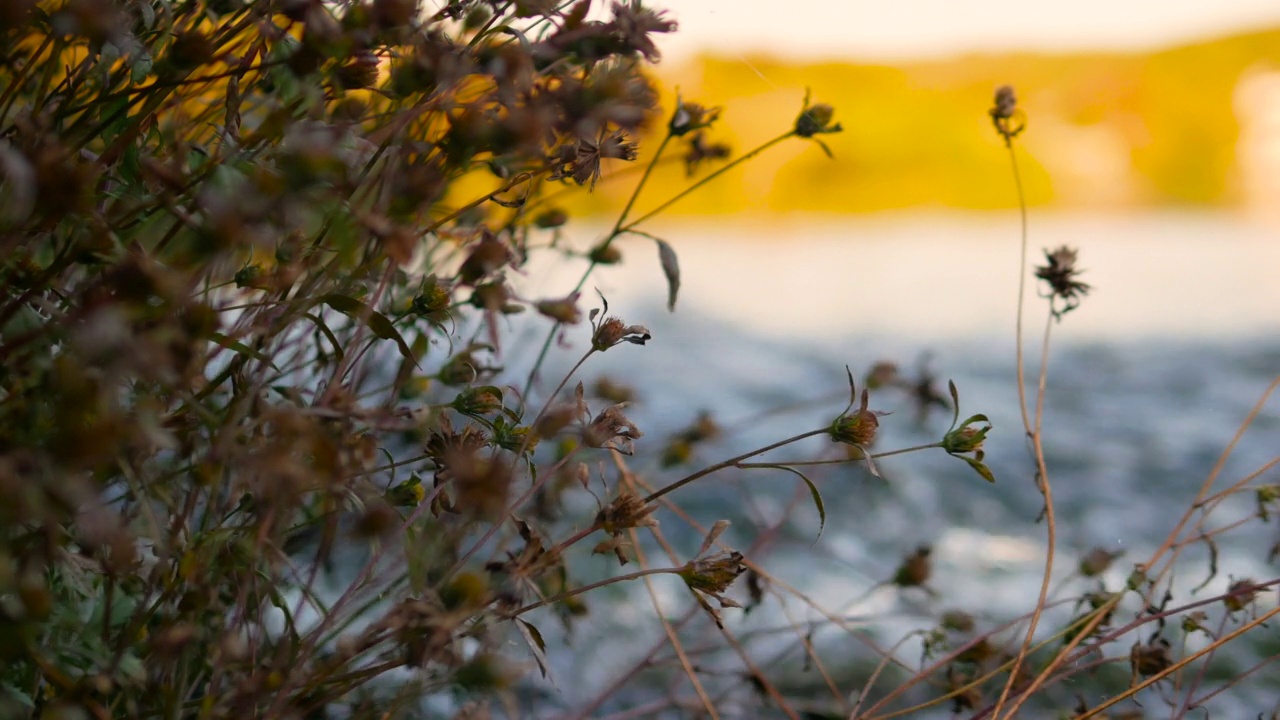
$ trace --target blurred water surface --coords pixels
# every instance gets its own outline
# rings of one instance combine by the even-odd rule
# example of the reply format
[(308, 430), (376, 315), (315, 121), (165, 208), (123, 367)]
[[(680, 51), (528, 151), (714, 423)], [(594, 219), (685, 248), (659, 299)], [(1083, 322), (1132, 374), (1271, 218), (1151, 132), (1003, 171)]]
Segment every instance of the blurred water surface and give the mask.
[[(869, 633), (886, 647), (941, 607), (961, 607), (993, 622), (1030, 610), (1039, 591), (1046, 537), (1018, 412), (1014, 364), (1014, 324), (1019, 256), (1017, 216), (1004, 213), (807, 220), (771, 225), (687, 224), (655, 228), (679, 253), (684, 283), (676, 313), (665, 310), (666, 289), (653, 241), (637, 236), (622, 241), (625, 265), (600, 269), (588, 284), (607, 294), (611, 313), (651, 328), (654, 338), (645, 348), (624, 345), (591, 359), (581, 377), (609, 375), (640, 390), (630, 415), (645, 432), (633, 466), (657, 486), (683, 475), (655, 467), (659, 447), (706, 409), (728, 430), (720, 440), (698, 448), (687, 471), (829, 422), (847, 401), (844, 365), (859, 379), (876, 360), (894, 360), (910, 376), (925, 357), (944, 393), (947, 378), (959, 386), (962, 416), (983, 411), (995, 424), (986, 457), (999, 482), (990, 486), (964, 464), (937, 451), (883, 459), (881, 481), (850, 465), (811, 473), (826, 498), (827, 528), (817, 543), (818, 515), (795, 477), (776, 471), (728, 472), (708, 477), (670, 496), (704, 524), (731, 518), (731, 544), (746, 549), (767, 526), (790, 514), (762, 559), (766, 567), (829, 610), (876, 616)], [(1226, 214), (1169, 213), (1117, 216), (1032, 216), (1029, 261), (1041, 265), (1044, 248), (1075, 245), (1092, 290), (1079, 309), (1053, 325), (1043, 437), (1059, 520), (1057, 577), (1065, 577), (1088, 548), (1102, 546), (1126, 553), (1104, 579), (1110, 589), (1119, 589), (1135, 561), (1145, 558), (1175, 525), (1253, 404), (1280, 370), (1280, 229)], [(559, 701), (573, 707), (595, 693), (663, 636), (647, 596), (638, 584), (602, 591), (617, 601), (610, 614), (590, 617), (574, 635), (586, 641), (550, 653), (574, 659), (562, 671)], [(905, 392), (874, 392), (871, 407), (885, 411), (877, 451), (937, 440), (951, 422), (948, 412), (934, 412), (921, 422)], [(1266, 554), (1280, 534), (1227, 536), (1219, 546), (1219, 576), (1207, 591), (1224, 589), (1229, 577), (1273, 577)], [(1271, 402), (1227, 461), (1219, 484), (1231, 483), (1276, 456), (1280, 402)], [(891, 576), (900, 558), (921, 543), (934, 546), (936, 599), (867, 589)], [(729, 626), (739, 633), (818, 615), (793, 599), (744, 617), (729, 610)], [(532, 268), (522, 288), (529, 298), (563, 296), (583, 266), (554, 268)], [(1028, 383), (1033, 394), (1047, 304), (1027, 286)], [(567, 335), (568, 348), (555, 349), (541, 384), (550, 387), (587, 345), (584, 327)], [(831, 442), (817, 438), (766, 456), (781, 461), (831, 454)], [(665, 510), (661, 525), (686, 553), (696, 550), (700, 536)], [(1246, 517), (1256, 509), (1247, 494), (1220, 507), (1208, 527)], [(669, 616), (689, 603), (677, 582), (655, 582)], [(1196, 551), (1177, 586), (1185, 591), (1205, 577), (1206, 555)], [(1270, 711), (1259, 695), (1237, 692), (1235, 711)], [(595, 558), (585, 563), (606, 576), (616, 561)], [(569, 241), (584, 247), (594, 240), (589, 231), (568, 233)], [(528, 358), (506, 357), (513, 371), (528, 367)], [(1258, 481), (1280, 482), (1274, 469)], [(903, 658), (918, 663), (918, 645)]]

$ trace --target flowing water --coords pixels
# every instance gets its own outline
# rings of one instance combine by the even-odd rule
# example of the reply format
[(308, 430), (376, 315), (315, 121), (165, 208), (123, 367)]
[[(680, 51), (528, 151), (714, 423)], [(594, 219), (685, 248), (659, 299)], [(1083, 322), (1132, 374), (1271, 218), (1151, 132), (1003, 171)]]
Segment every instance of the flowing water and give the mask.
[[(623, 241), (624, 266), (601, 269), (588, 285), (607, 294), (611, 312), (654, 331), (646, 347), (623, 345), (591, 359), (580, 374), (587, 380), (604, 373), (636, 387), (641, 395), (628, 413), (645, 432), (635, 467), (657, 485), (681, 477), (678, 470), (659, 471), (652, 462), (659, 446), (706, 409), (728, 430), (721, 439), (697, 448), (692, 468), (828, 423), (847, 401), (846, 363), (858, 380), (876, 360), (893, 360), (910, 376), (920, 364), (959, 387), (962, 415), (985, 412), (994, 425), (985, 456), (998, 481), (988, 485), (965, 464), (936, 450), (881, 460), (882, 481), (851, 465), (812, 472), (825, 498), (827, 522), (818, 540), (819, 515), (796, 478), (777, 470), (715, 474), (671, 496), (704, 524), (725, 517), (734, 523), (726, 538), (743, 549), (788, 512), (791, 516), (761, 559), (766, 567), (829, 610), (874, 618), (867, 635), (886, 647), (941, 608), (965, 608), (991, 624), (1034, 607), (1046, 555), (1046, 532), (1018, 410), (1014, 363), (1014, 325), (1019, 261), (1017, 216), (1002, 213), (813, 220), (758, 226), (704, 222), (662, 226), (652, 231), (675, 246), (684, 282), (675, 314), (665, 311), (666, 288), (652, 240), (634, 236)], [(1096, 545), (1125, 553), (1104, 578), (1108, 590), (1121, 589), (1133, 563), (1147, 556), (1176, 524), (1251, 408), (1280, 369), (1280, 229), (1226, 214), (1171, 213), (1118, 216), (1032, 216), (1029, 262), (1041, 265), (1044, 248), (1073, 245), (1092, 289), (1080, 307), (1052, 327), (1043, 435), (1059, 525), (1057, 578), (1066, 578), (1083, 552)], [(633, 588), (604, 590), (616, 607), (576, 629), (574, 646), (548, 648), (563, 658), (556, 702), (576, 707), (663, 637), (648, 597), (637, 582)], [(937, 411), (921, 420), (906, 392), (874, 392), (871, 408), (885, 411), (877, 451), (935, 441), (950, 425), (950, 413)], [(1267, 554), (1280, 532), (1257, 524), (1218, 543), (1218, 577), (1201, 593), (1224, 590), (1230, 578), (1274, 578)], [(1261, 467), (1280, 449), (1280, 401), (1271, 402), (1227, 459), (1218, 487)], [(870, 587), (891, 576), (902, 556), (921, 544), (932, 545), (937, 597)], [(728, 625), (737, 633), (819, 616), (792, 597), (781, 611), (776, 601), (747, 617), (728, 610)], [(1029, 284), (1027, 310), (1028, 391), (1033, 398), (1048, 307)], [(529, 298), (563, 296), (582, 268), (570, 266), (549, 273), (533, 269), (522, 287)], [(586, 347), (586, 326), (568, 335), (569, 348), (555, 350), (541, 384), (549, 386)], [(1209, 528), (1247, 516), (1256, 511), (1253, 495), (1243, 494), (1218, 507)], [(782, 460), (831, 455), (831, 442), (816, 438), (766, 456)], [(665, 511), (661, 525), (686, 553), (695, 550), (701, 537)], [(1207, 575), (1207, 553), (1198, 548), (1176, 586), (1186, 592)], [(689, 603), (676, 580), (655, 583), (669, 617)], [(1231, 710), (1269, 713), (1260, 695), (1241, 689)], [(919, 643), (901, 651), (907, 663), (919, 662)], [(570, 241), (586, 247), (593, 237), (569, 232)], [(528, 367), (528, 358), (506, 358), (509, 369)], [(617, 570), (598, 557), (601, 576)], [(828, 630), (830, 642), (857, 645)], [(1274, 468), (1257, 481), (1280, 482)], [(1068, 594), (1090, 589), (1078, 580)], [(1274, 592), (1260, 606), (1274, 607)]]

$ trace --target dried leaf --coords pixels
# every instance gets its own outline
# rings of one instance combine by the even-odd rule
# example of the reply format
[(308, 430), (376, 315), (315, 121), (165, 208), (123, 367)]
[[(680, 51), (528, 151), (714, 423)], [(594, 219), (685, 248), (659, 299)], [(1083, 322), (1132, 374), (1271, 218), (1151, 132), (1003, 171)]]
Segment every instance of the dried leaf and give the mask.
[(730, 525), (730, 521), (721, 519), (715, 522), (713, 526), (708, 532), (696, 556), (700, 556), (706, 552), (718, 538)]
[(545, 652), (546, 644), (540, 631), (532, 624), (516, 617), (517, 625), (529, 646), (540, 669), (543, 679), (548, 677), (548, 666)]
[(662, 268), (668, 284), (668, 310), (674, 312), (677, 297), (680, 286), (680, 271), (676, 254), (670, 244), (663, 240), (655, 238), (658, 248)]

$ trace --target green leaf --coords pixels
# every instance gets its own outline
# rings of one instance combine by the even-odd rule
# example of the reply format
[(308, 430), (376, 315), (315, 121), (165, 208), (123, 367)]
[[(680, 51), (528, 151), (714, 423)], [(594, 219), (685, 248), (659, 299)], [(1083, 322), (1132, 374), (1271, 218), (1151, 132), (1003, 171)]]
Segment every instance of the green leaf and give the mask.
[(407, 359), (416, 362), (411, 349), (394, 325), (386, 316), (376, 311), (366, 304), (349, 296), (338, 294), (325, 294), (319, 301), (344, 314), (366, 325), (378, 338), (395, 341), (402, 355)]
[(0, 698), (6, 697), (25, 707), (29, 710), (34, 710), (35, 704), (32, 698), (26, 693), (14, 685), (6, 681), (0, 682)]
[(952, 430), (956, 427), (959, 417), (959, 408), (958, 391), (953, 380), (948, 380), (948, 387), (953, 403), (953, 421), (950, 429)]
[(217, 344), (225, 348), (246, 356), (250, 357), (268, 365), (274, 370), (279, 371), (279, 368), (272, 363), (271, 359), (263, 353), (232, 339), (221, 333), (213, 332), (210, 335), (210, 339)]
[(789, 466), (778, 465), (773, 467), (790, 472), (798, 477), (805, 482), (811, 494), (811, 496), (820, 516), (820, 525), (818, 534), (813, 544), (816, 545), (822, 534), (825, 527), (826, 517), (825, 505), (820, 493), (814, 482), (803, 473)]
[(849, 403), (843, 411), (841, 412), (839, 417), (845, 416), (854, 406), (858, 401), (855, 381), (854, 381), (850, 367), (846, 364), (846, 372), (851, 394), (851, 398)]
[(548, 673), (548, 669), (545, 652), (546, 644), (540, 631), (532, 624), (516, 617), (517, 625), (529, 646), (540, 669), (542, 675), (545, 679)]
[(304, 317), (313, 321), (318, 327), (320, 331), (330, 342), (337, 357), (340, 363), (344, 356), (344, 350), (334, 334), (320, 316), (310, 313), (304, 313)]
[(955, 455), (967, 463), (982, 477), (990, 483), (996, 483), (994, 476), (988, 467), (981, 461), (971, 458)]

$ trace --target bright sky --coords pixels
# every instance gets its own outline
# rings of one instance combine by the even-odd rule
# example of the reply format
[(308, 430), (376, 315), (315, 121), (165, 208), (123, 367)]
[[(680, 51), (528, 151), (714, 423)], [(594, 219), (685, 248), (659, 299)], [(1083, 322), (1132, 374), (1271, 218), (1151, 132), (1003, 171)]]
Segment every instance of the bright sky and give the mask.
[(959, 53), (1027, 49), (1047, 51), (1094, 49), (1143, 49), (1280, 24), (1280, 0), (651, 0), (653, 6), (667, 8), (680, 25), (678, 33), (658, 41), (667, 59), (677, 61), (704, 49), (730, 55), (767, 51), (783, 56), (810, 59), (896, 59), (945, 56)]

